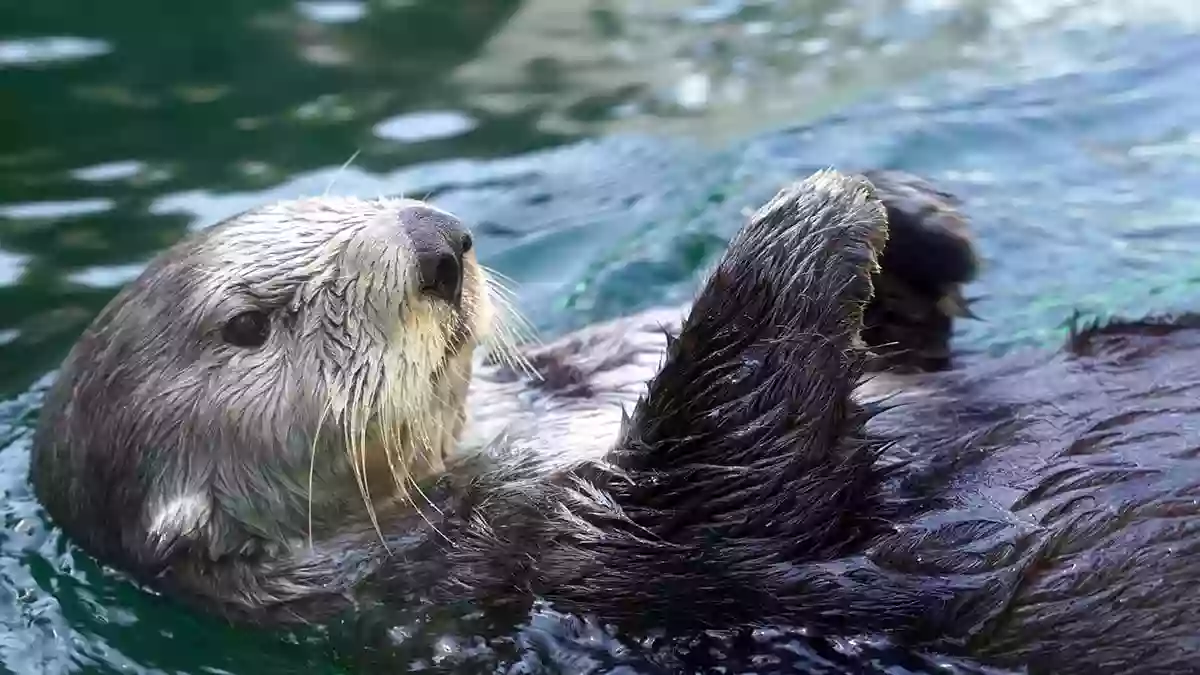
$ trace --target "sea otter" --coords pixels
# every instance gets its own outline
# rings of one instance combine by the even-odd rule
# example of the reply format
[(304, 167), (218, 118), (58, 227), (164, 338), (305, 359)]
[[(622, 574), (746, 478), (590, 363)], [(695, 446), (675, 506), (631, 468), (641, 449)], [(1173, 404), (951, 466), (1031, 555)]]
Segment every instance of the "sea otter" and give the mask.
[(500, 286), (476, 260), (468, 227), (450, 213), (414, 200), (305, 199), (264, 206), (197, 233), (161, 255), (99, 315), (68, 356), (44, 404), (30, 469), (36, 493), (56, 524), (87, 551), (154, 588), (230, 619), (263, 624), (322, 621), (377, 608), (466, 603), (495, 612), (540, 602), (630, 631), (683, 634), (780, 624), (823, 635), (881, 635), (901, 645), (1042, 673), (1186, 672), (1200, 653), (1200, 565), (1192, 564), (1200, 506), (1200, 420), (1193, 394), (1200, 383), (1200, 320), (1192, 316), (1081, 326), (1061, 353), (1016, 355), (992, 360), (950, 359), (951, 319), (969, 314), (961, 291), (978, 266), (958, 202), (920, 179), (891, 171), (848, 175), (827, 169), (789, 186), (747, 219), (689, 307), (655, 310), (587, 329), (542, 346), (516, 348), (506, 337), (512, 317)]

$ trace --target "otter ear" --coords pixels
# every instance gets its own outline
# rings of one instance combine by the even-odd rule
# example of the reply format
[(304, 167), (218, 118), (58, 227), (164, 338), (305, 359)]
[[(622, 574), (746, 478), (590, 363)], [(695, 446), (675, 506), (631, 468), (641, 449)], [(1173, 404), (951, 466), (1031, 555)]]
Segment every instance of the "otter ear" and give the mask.
[(639, 520), (665, 539), (677, 538), (672, 529), (698, 526), (710, 535), (749, 527), (745, 534), (794, 536), (798, 545), (835, 526), (839, 511), (870, 491), (864, 482), (873, 478), (870, 452), (851, 440), (862, 420), (851, 398), (866, 354), (860, 339), (864, 308), (873, 295), (872, 276), (888, 234), (885, 210), (867, 179), (824, 170), (785, 189), (753, 215), (733, 241), (698, 296), (677, 338), (671, 341), (664, 364), (633, 411), (611, 460), (634, 475), (634, 484), (618, 497), (629, 512), (653, 511)]

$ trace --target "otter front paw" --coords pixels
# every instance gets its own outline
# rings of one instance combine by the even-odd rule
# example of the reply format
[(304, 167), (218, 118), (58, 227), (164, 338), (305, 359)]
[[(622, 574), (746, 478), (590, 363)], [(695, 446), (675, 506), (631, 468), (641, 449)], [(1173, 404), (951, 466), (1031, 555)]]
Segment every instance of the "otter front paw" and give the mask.
[[(670, 343), (662, 366), (628, 420), (621, 443), (610, 459), (628, 471), (650, 473), (628, 502), (660, 510), (677, 510), (705, 523), (707, 533), (717, 532), (718, 525), (698, 519), (704, 508), (731, 509), (734, 502), (749, 505), (767, 483), (755, 472), (731, 477), (727, 466), (767, 466), (775, 463), (809, 467), (832, 461), (831, 473), (870, 467), (844, 464), (839, 435), (856, 425), (854, 394), (866, 355), (861, 334), (863, 315), (873, 296), (873, 278), (888, 237), (885, 208), (865, 177), (826, 170), (790, 185), (752, 215), (734, 238), (694, 302), (678, 336)], [(690, 503), (696, 487), (710, 481), (730, 488), (742, 479), (747, 482), (728, 503), (703, 495), (704, 506)], [(820, 490), (838, 490), (855, 482), (840, 475), (828, 485), (798, 487), (794, 494), (817, 495)], [(813, 507), (790, 523), (794, 525), (812, 517), (836, 517)], [(794, 477), (801, 482), (820, 479), (820, 472), (804, 472)], [(788, 531), (779, 541), (800, 541), (801, 534)], [(847, 503), (833, 498), (828, 504)]]
[(881, 270), (875, 278), (876, 293), (865, 314), (863, 338), (877, 357), (870, 368), (898, 371), (929, 371), (947, 369), (950, 363), (950, 342), (955, 318), (973, 318), (961, 289), (977, 275), (978, 262), (966, 218), (959, 210), (960, 203), (954, 196), (935, 187), (923, 179), (903, 172), (877, 170), (862, 173), (873, 185), (886, 210), (890, 235), (888, 243), (880, 259)]

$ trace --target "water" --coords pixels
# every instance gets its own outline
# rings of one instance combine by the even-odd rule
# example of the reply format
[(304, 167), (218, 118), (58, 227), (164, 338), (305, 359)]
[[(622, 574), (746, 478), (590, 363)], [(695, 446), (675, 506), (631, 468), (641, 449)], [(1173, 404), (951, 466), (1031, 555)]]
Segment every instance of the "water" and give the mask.
[(998, 350), (1055, 343), (1071, 311), (1136, 313), (1200, 306), (1200, 124), (1200, 11), (1194, 3), (1048, 0), (659, 0), (317, 0), (230, 0), (198, 4), (127, 0), (102, 3), (0, 0), (0, 514), (0, 666), (13, 673), (336, 673), (354, 661), (317, 637), (266, 635), (194, 616), (98, 567), (47, 526), (27, 487), (28, 436), (42, 385), (88, 320), (152, 255), (189, 231), (270, 199), (322, 192), (429, 196), (475, 223), (483, 260), (521, 282), (522, 307), (545, 335), (618, 313), (686, 296), (742, 217), (791, 176), (825, 166), (878, 166), (916, 170), (964, 197), (988, 267), (973, 291), (985, 321), (962, 327), (963, 349)]

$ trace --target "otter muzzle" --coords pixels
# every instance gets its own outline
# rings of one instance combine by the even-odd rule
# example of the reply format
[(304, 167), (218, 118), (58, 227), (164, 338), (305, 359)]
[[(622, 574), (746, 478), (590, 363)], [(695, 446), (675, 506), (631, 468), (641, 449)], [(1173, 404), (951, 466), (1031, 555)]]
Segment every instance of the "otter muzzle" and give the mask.
[(404, 209), (399, 215), (400, 223), (408, 236), (413, 248), (415, 269), (421, 294), (434, 298), (438, 298), (455, 307), (461, 304), (463, 281), (463, 257), (471, 249), (472, 243), (471, 235), (463, 223), (452, 215), (426, 205), (420, 205)]

